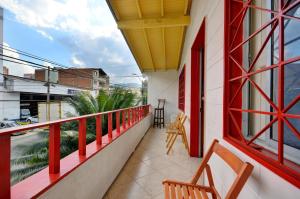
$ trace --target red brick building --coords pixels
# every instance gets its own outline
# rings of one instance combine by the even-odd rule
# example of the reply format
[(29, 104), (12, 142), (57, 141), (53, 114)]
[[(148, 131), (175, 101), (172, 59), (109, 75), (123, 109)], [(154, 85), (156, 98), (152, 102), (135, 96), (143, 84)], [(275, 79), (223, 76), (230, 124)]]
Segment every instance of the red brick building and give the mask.
[[(56, 83), (63, 85), (80, 88), (83, 89), (91, 90), (108, 89), (109, 87), (109, 78), (107, 74), (100, 68), (71, 68), (69, 69), (55, 69), (55, 71), (50, 72), (50, 81)], [(47, 81), (47, 70), (41, 69), (37, 69), (39, 70), (35, 70), (35, 79), (38, 80), (43, 81)]]

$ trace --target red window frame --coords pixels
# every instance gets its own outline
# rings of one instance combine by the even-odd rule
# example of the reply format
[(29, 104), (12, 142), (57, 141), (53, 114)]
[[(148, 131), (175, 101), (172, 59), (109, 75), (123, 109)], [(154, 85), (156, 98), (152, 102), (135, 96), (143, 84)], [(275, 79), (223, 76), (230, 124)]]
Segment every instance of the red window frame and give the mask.
[[(300, 4), (300, 0), (297, 0), (291, 3), (288, 1), (278, 0), (278, 10), (274, 11), (259, 7), (252, 4), (252, 0), (245, 1), (239, 0), (225, 0), (224, 13), (224, 70), (224, 112), (223, 135), (224, 139), (272, 171), (296, 186), (300, 189), (300, 165), (284, 158), (284, 129), (283, 127), (285, 123), (296, 136), (300, 140), (300, 134), (296, 128), (288, 121), (289, 118), (300, 119), (300, 114), (288, 114), (287, 111), (300, 101), (300, 94), (286, 106), (284, 104), (284, 67), (288, 64), (300, 60), (300, 56), (284, 59), (284, 18), (291, 18), (300, 22), (300, 18), (292, 16), (287, 16), (286, 13)], [(242, 107), (242, 92), (240, 92), (243, 86), (247, 81), (263, 96), (274, 109), (273, 113), (260, 110), (244, 110)], [(278, 63), (266, 67), (262, 70), (252, 71), (254, 65), (258, 58), (262, 52), (276, 27), (278, 28), (279, 40), (278, 46), (279, 52), (279, 59)], [(276, 88), (278, 92), (277, 106), (272, 101), (256, 83), (249, 78), (253, 75), (274, 68), (278, 68), (278, 83)], [(269, 122), (263, 129), (256, 133), (254, 137), (248, 140), (242, 135), (242, 113), (245, 112), (266, 115), (273, 115), (274, 119)], [(246, 13), (249, 8), (262, 10), (274, 14), (274, 17), (268, 23), (264, 25), (245, 39), (243, 37), (243, 23)], [(272, 27), (261, 48), (255, 56), (251, 65), (247, 71), (243, 66), (243, 48), (238, 48), (268, 26)], [(252, 142), (269, 129), (275, 121), (278, 126), (278, 147), (277, 154)]]
[(185, 65), (184, 65), (179, 76), (178, 94), (178, 108), (184, 112), (185, 110), (185, 89), (186, 73), (186, 69)]

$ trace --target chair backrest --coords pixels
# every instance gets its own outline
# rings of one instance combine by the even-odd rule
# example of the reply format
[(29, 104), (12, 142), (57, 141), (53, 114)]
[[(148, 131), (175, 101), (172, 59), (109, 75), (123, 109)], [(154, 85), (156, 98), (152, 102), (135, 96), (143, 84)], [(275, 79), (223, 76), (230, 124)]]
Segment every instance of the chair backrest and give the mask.
[(167, 100), (163, 99), (158, 99), (158, 107), (156, 108), (164, 108), (165, 102)]
[(177, 129), (181, 129), (184, 128), (184, 123), (187, 117), (183, 112), (180, 116), (178, 121), (177, 122), (176, 127)]
[(230, 151), (221, 145), (219, 144), (218, 140), (215, 139), (204, 157), (197, 172), (192, 181), (193, 184), (196, 184), (198, 180), (204, 169), (206, 169), (209, 183), (212, 188), (216, 191), (213, 181), (210, 169), (208, 162), (211, 156), (214, 154), (218, 155), (219, 157), (225, 161), (236, 174), (237, 175), (232, 185), (226, 195), (225, 199), (237, 198), (237, 197), (247, 180), (251, 174), (253, 167), (250, 163), (246, 162), (244, 162), (238, 157)]

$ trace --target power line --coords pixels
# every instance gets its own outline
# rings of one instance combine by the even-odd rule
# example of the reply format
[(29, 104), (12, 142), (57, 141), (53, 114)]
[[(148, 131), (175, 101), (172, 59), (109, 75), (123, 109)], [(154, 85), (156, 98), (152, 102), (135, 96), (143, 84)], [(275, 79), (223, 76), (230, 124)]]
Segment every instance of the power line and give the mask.
[[(30, 58), (45, 62), (51, 64), (52, 64), (59, 67), (59, 68), (68, 69), (75, 69), (72, 67), (68, 67), (59, 63), (55, 62), (51, 60), (40, 57), (24, 51), (18, 49), (12, 48), (2, 44), (0, 44), (0, 49), (7, 50), (14, 53), (17, 53), (26, 57), (30, 57)], [(48, 69), (48, 67), (43, 65), (32, 62), (34, 64), (36, 64), (43, 67)], [(90, 75), (90, 74), (83, 71), (80, 72), (88, 75)], [(9, 57), (13, 59), (17, 59), (19, 58)], [(30, 61), (24, 60), (21, 61), (29, 62)], [(0, 54), (0, 55), (5, 56), (4, 54)], [(32, 67), (34, 67), (33, 65)], [(68, 73), (70, 73), (69, 71)]]
[[(26, 60), (21, 59), (17, 58), (16, 58), (2, 54), (0, 54), (0, 56), (2, 56), (2, 58), (0, 58), (0, 60), (2, 60), (15, 63), (22, 65), (25, 65), (30, 66), (34, 68), (37, 68), (47, 70), (49, 71), (48, 67), (43, 65)], [(62, 73), (70, 74), (75, 75), (75, 76), (84, 78), (92, 80), (95, 79), (90, 77), (91, 76), (89, 73), (89, 76), (84, 76), (78, 73), (73, 73), (69, 71), (62, 71)], [(59, 72), (59, 70), (54, 68), (50, 68), (50, 71)], [(3, 58), (4, 57), (10, 58), (8, 59)], [(71, 69), (73, 68), (69, 68), (67, 69)], [(84, 73), (83, 71), (80, 73)], [(9, 60), (12, 59), (14, 60)], [(16, 60), (18, 61), (13, 61)], [(19, 61), (21, 62), (16, 62)]]

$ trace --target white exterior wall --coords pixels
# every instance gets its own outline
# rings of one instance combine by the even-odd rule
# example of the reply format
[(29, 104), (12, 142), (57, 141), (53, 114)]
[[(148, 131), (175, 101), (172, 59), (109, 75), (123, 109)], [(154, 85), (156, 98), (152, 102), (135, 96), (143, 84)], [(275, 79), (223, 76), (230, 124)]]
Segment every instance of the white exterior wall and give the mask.
[[(15, 79), (8, 80), (7, 85), (8, 91), (17, 92), (21, 92), (40, 93), (47, 93), (47, 87), (45, 86), (45, 82), (40, 81), (30, 80), (19, 79), (15, 78)], [(69, 90), (78, 91), (83, 91), (82, 89), (71, 87), (66, 86), (57, 84), (52, 84), (54, 85), (50, 87), (50, 93), (53, 94), (62, 95), (66, 95), (70, 94), (68, 92)]]
[[(250, 162), (254, 165), (254, 170), (251, 177), (247, 182), (239, 197), (245, 199), (259, 198), (262, 199), (269, 199), (294, 198), (300, 196), (300, 190), (296, 187), (263, 166), (222, 139), (223, 123), (223, 90), (224, 72), (223, 55), (224, 33), (224, 1), (220, 0), (194, 0), (192, 4), (191, 13), (191, 24), (188, 28), (186, 35), (181, 64), (181, 69), (186, 63), (186, 92), (185, 109), (188, 116), (190, 115), (191, 62), (191, 47), (202, 23), (204, 17), (206, 17), (206, 36), (205, 72), (206, 85), (205, 92), (206, 99), (205, 104), (205, 124), (204, 147), (206, 151), (215, 137), (224, 145), (236, 154), (243, 160)], [(234, 180), (235, 174), (218, 157), (214, 157), (211, 161), (211, 165), (216, 187), (223, 197), (226, 193)], [(189, 127), (187, 130), (189, 135)]]
[(68, 175), (63, 179), (38, 198), (53, 199), (98, 199), (102, 198), (128, 159), (151, 125), (151, 114), (136, 125), (131, 128), (112, 143)]
[(153, 72), (145, 73), (145, 74), (148, 78), (148, 104), (151, 104), (153, 108), (157, 107), (159, 98), (164, 99), (166, 99), (165, 110), (165, 121), (167, 124), (170, 120), (172, 118), (177, 114), (178, 110), (178, 74), (176, 70), (170, 70), (168, 71)]
[(0, 121), (4, 119), (5, 118), (9, 120), (14, 119), (19, 119), (20, 115), (20, 93), (12, 93), (6, 92), (0, 85)]

